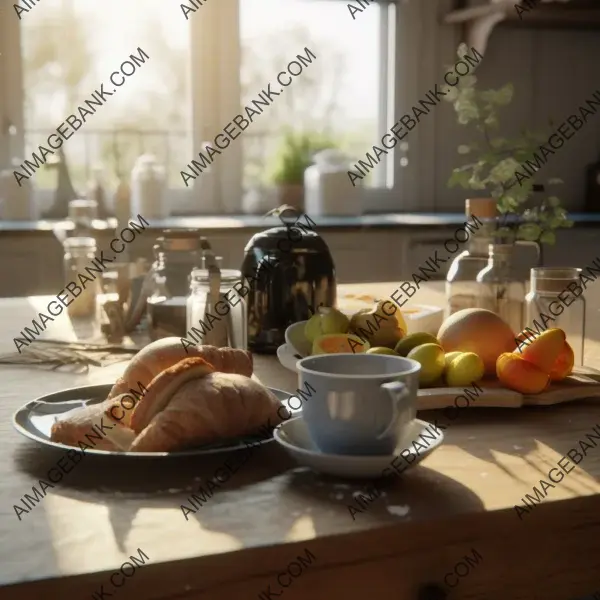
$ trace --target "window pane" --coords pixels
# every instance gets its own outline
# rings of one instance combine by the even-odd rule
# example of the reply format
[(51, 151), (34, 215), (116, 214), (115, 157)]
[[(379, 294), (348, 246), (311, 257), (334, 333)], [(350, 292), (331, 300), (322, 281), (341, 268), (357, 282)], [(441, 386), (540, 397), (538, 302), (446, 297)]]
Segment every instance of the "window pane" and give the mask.
[(244, 184), (246, 188), (259, 183), (272, 183), (272, 174), (276, 165), (282, 132), (289, 126), (300, 132), (322, 132), (332, 139), (353, 159), (362, 158), (380, 136), (378, 130), (380, 103), (379, 75), (380, 71), (380, 12), (386, 9), (371, 3), (353, 20), (345, 3), (338, 0), (241, 0), (240, 5), (242, 105), (248, 105), (270, 81), (275, 92), (281, 88), (276, 79), (278, 73), (300, 54), (306, 57), (305, 46), (316, 56), (279, 96), (274, 96), (272, 105), (265, 108), (265, 116), (258, 117), (244, 134)]
[[(164, 0), (103, 0), (99, 2), (84, 2), (80, 0), (43, 0), (22, 16), (25, 99), (26, 159), (42, 144), (48, 147), (48, 137), (71, 114), (79, 115), (78, 110), (103, 83), (107, 93), (102, 106), (94, 106), (95, 113), (87, 116), (84, 124), (66, 140), (63, 145), (75, 189), (83, 192), (95, 166), (103, 167), (106, 183), (115, 184), (117, 171), (129, 174), (137, 157), (146, 153), (154, 154), (167, 169), (170, 187), (183, 187), (179, 171), (188, 161), (192, 151), (188, 22), (183, 17), (178, 5)], [(108, 78), (132, 55), (139, 56), (138, 47), (149, 56), (117, 89)], [(56, 187), (56, 172), (45, 166), (38, 169), (33, 177), (36, 188)]]

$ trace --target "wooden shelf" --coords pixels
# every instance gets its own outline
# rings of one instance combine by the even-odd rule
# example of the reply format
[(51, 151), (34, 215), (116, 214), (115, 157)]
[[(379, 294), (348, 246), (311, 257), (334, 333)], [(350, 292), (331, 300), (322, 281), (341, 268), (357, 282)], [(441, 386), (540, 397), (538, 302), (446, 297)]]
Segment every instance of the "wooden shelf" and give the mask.
[(444, 16), (442, 20), (445, 24), (459, 24), (464, 26), (464, 40), (468, 46), (476, 47), (484, 55), (489, 36), (496, 26), (501, 25), (512, 27), (538, 29), (579, 29), (596, 30), (600, 29), (600, 0), (572, 0), (568, 3), (564, 3), (532, 7), (525, 12), (519, 14), (512, 3), (498, 1), (483, 5), (464, 7), (464, 0), (456, 0), (456, 9)]
[(443, 18), (443, 22), (447, 24), (456, 24), (467, 23), (476, 19), (487, 17), (494, 14), (502, 13), (506, 13), (510, 10), (515, 10), (513, 6), (499, 5), (483, 5), (455, 10), (447, 14)]
[(596, 29), (600, 28), (600, 8), (592, 9), (560, 8), (539, 8), (530, 10), (528, 13), (523, 13), (521, 20), (515, 9), (509, 12), (503, 24), (513, 26), (534, 28), (569, 29)]
[(444, 16), (443, 22), (447, 24), (465, 24), (494, 15), (503, 15), (503, 23), (514, 26), (538, 28), (542, 27), (567, 29), (572, 28), (600, 28), (600, 1), (572, 1), (567, 4), (557, 4), (550, 6), (540, 6), (534, 7), (519, 15), (514, 4), (508, 4), (500, 3), (462, 8), (451, 12)]

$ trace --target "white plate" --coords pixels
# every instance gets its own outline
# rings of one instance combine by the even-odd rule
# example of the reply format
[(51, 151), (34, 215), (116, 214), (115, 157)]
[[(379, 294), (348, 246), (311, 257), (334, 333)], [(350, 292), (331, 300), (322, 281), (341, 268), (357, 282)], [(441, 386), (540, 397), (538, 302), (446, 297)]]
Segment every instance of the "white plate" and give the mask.
[[(428, 456), (443, 443), (444, 437), (442, 431), (438, 430), (435, 434), (430, 430), (428, 438), (434, 436), (436, 440), (426, 439), (419, 439), (420, 434), (426, 431), (430, 424), (419, 419), (415, 419), (408, 428), (405, 438), (392, 455), (358, 456), (328, 454), (320, 452), (310, 437), (304, 420), (301, 416), (289, 420), (277, 426), (274, 431), (274, 438), (285, 450), (301, 464), (309, 467), (316, 471), (344, 478), (382, 478), (382, 473), (400, 453), (404, 449), (408, 450), (415, 459), (409, 464), (402, 456), (395, 462), (399, 469), (402, 465), (403, 472), (415, 466)], [(421, 445), (427, 446), (425, 450), (415, 450), (411, 443), (418, 440)]]
[(280, 363), (285, 367), (293, 372), (297, 372), (296, 365), (297, 362), (301, 357), (290, 344), (283, 344), (277, 348), (277, 356)]
[[(307, 321), (303, 320), (286, 327), (285, 338), (286, 343), (278, 348), (277, 355), (280, 362), (283, 366), (292, 371), (297, 372), (295, 365), (298, 359), (307, 356), (310, 352), (310, 344), (304, 337), (304, 326)], [(443, 309), (434, 306), (422, 305), (414, 305), (411, 310), (419, 309), (417, 313), (403, 313), (408, 329), (407, 335), (418, 332), (426, 332), (436, 336), (443, 321)], [(342, 308), (341, 311), (350, 317), (355, 311)]]

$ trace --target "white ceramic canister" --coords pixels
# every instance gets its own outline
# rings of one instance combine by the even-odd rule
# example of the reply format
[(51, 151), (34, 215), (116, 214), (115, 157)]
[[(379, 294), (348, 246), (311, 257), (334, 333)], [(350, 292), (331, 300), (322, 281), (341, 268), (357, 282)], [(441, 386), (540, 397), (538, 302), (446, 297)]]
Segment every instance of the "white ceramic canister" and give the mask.
[(165, 169), (159, 164), (154, 156), (146, 154), (138, 157), (131, 174), (131, 216), (134, 217), (140, 214), (146, 219), (163, 219), (168, 216), (165, 198), (166, 192), (166, 180)]
[(308, 215), (352, 216), (361, 214), (362, 208), (362, 189), (361, 185), (353, 186), (347, 174), (350, 164), (349, 158), (339, 150), (331, 149), (319, 151), (313, 158), (314, 164), (306, 169), (304, 175), (305, 199), (305, 209)]

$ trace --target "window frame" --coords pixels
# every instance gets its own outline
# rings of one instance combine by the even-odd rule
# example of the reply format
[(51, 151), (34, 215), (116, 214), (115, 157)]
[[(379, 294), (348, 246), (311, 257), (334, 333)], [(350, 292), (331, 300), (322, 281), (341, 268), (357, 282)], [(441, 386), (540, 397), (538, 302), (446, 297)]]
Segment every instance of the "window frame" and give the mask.
[[(189, 161), (202, 149), (203, 142), (212, 140), (231, 119), (241, 111), (241, 71), (240, 0), (223, 1), (203, 4), (189, 19), (191, 117), (193, 146)], [(396, 4), (379, 3), (380, 17), (379, 113), (378, 134), (379, 139), (406, 111), (401, 109), (410, 105), (409, 90), (415, 90), (423, 76), (421, 61), (405, 59), (424, 50), (425, 31), (414, 22), (422, 23), (423, 9), (420, 2), (405, 2)], [(214, 162), (210, 171), (197, 178), (188, 189), (168, 188), (168, 205), (176, 208), (170, 215), (204, 215), (241, 214), (243, 203), (242, 175), (243, 161), (241, 140), (236, 140)], [(0, 12), (0, 149), (0, 169), (10, 168), (9, 144), (19, 157), (24, 156), (24, 92), (21, 53), (21, 27), (15, 27), (16, 15), (8, 10)], [(363, 189), (362, 212), (397, 212), (417, 209), (417, 194), (413, 193), (418, 183), (420, 158), (427, 158), (422, 141), (432, 135), (423, 124), (409, 135), (408, 150), (400, 149), (400, 145), (390, 152), (386, 160), (374, 173), (376, 187)], [(53, 190), (35, 190), (38, 211), (47, 208), (52, 200)], [(16, 127), (16, 136), (9, 136), (7, 128), (9, 122)], [(401, 166), (400, 159), (405, 156), (410, 157), (407, 167)], [(345, 12), (345, 4), (340, 2), (340, 11)], [(432, 179), (421, 177), (424, 182)]]

